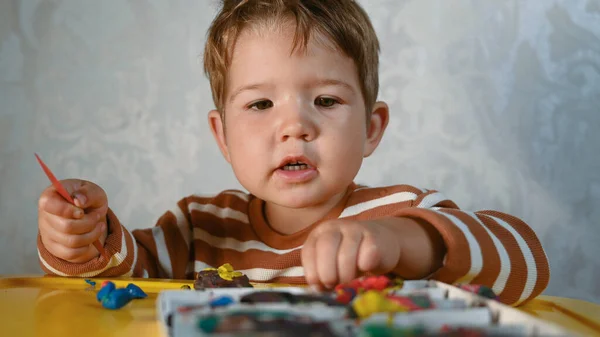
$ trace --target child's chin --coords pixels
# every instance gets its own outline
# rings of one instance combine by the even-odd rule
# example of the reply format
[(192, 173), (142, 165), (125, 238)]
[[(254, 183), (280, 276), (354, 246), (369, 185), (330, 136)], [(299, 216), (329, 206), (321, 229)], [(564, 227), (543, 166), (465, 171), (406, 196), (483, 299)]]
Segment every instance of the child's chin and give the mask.
[(289, 192), (280, 192), (272, 198), (272, 202), (283, 207), (295, 209), (300, 209), (313, 207), (317, 206), (326, 201), (321, 199), (316, 197), (308, 194), (299, 195), (299, 193)]

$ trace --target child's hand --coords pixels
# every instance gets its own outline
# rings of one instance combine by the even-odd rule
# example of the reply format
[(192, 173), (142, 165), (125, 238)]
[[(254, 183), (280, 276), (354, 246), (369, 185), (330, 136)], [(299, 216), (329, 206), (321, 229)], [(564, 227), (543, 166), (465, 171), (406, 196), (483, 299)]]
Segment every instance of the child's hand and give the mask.
[(391, 272), (405, 279), (419, 279), (430, 275), (442, 266), (446, 248), (440, 233), (430, 224), (423, 220), (404, 217), (390, 217), (375, 220), (365, 221), (338, 219), (323, 223), (312, 231), (306, 241), (302, 250), (302, 262), (307, 283), (319, 287), (331, 288), (337, 284), (348, 282), (366, 272), (381, 274)]
[(357, 277), (362, 272), (386, 273), (392, 271), (398, 263), (401, 251), (399, 236), (385, 224), (378, 221), (362, 221), (337, 219), (322, 223), (310, 233), (302, 249), (302, 262), (307, 283), (318, 287), (333, 288), (336, 284), (347, 282)]
[(47, 250), (56, 257), (72, 263), (86, 263), (100, 254), (92, 244), (95, 240), (99, 240), (103, 245), (107, 235), (106, 215), (108, 209), (107, 196), (104, 190), (95, 184), (87, 181), (72, 179), (60, 181), (74, 199), (75, 205), (71, 204), (60, 195), (53, 186), (46, 188), (41, 194), (38, 205), (38, 224), (42, 242)]

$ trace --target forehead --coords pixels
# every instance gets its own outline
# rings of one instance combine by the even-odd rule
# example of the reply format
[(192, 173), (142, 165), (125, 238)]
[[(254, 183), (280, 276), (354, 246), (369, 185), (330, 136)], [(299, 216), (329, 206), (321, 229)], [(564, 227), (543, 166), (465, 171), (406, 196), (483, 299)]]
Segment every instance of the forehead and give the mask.
[[(316, 45), (324, 48), (328, 48), (333, 52), (339, 52), (336, 43), (329, 37), (321, 32), (316, 27), (310, 28), (308, 32), (303, 32), (297, 34), (296, 30), (297, 28), (295, 21), (287, 16), (283, 18), (274, 18), (247, 24), (242, 30), (239, 35), (238, 42), (242, 42), (249, 37), (268, 38), (277, 38), (281, 41), (285, 40), (291, 45), (295, 38), (302, 38), (303, 33), (307, 33), (310, 35), (308, 44)], [(304, 41), (299, 40), (296, 47), (301, 51), (306, 51), (303, 47)]]
[(313, 77), (332, 77), (338, 80), (343, 80), (354, 86), (359, 87), (358, 72), (354, 61), (340, 50), (331, 39), (315, 30), (313, 30), (306, 46), (301, 41), (294, 45), (295, 31), (295, 26), (291, 24), (279, 24), (268, 22), (249, 26), (242, 30), (238, 37), (233, 49), (227, 76), (227, 93), (232, 92), (228, 89), (245, 82), (258, 80), (267, 81), (275, 81), (279, 79), (285, 79), (288, 74), (298, 81), (307, 80)]

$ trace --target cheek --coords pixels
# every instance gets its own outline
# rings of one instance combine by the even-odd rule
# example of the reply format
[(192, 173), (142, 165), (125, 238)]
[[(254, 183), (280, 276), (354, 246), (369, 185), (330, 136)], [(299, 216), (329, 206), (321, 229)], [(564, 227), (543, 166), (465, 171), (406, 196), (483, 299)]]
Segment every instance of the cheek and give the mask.
[(253, 171), (258, 168), (258, 164), (265, 160), (265, 155), (268, 149), (264, 140), (261, 136), (257, 129), (248, 123), (239, 123), (228, 125), (227, 134), (227, 140), (229, 153), (234, 170), (237, 169), (242, 169), (245, 171)]
[(345, 128), (341, 128), (336, 136), (328, 146), (328, 152), (334, 162), (330, 163), (338, 170), (346, 172), (353, 171), (357, 171), (362, 163), (366, 131), (358, 127), (349, 127)]
[(257, 144), (253, 144), (252, 139), (246, 139), (246, 137), (237, 137), (237, 136), (230, 139), (229, 151), (231, 167), (236, 177), (243, 187), (248, 190), (254, 190), (257, 182), (257, 176), (262, 172), (262, 168), (259, 164), (262, 160), (256, 159), (261, 157), (260, 153), (258, 153), (257, 148), (261, 148)]
[(252, 148), (250, 143), (255, 141), (257, 132), (253, 130), (252, 126), (245, 122), (239, 118), (236, 118), (235, 121), (232, 121), (227, 124), (226, 135), (228, 146), (232, 152), (238, 152), (238, 156), (241, 149), (243, 153), (246, 148), (246, 150)]

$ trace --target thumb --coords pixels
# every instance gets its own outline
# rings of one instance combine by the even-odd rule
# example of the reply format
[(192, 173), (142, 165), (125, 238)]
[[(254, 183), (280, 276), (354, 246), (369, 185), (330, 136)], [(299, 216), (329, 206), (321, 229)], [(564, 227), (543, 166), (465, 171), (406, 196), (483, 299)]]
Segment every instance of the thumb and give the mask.
[(97, 185), (91, 182), (87, 181), (82, 181), (81, 185), (72, 193), (73, 198), (76, 206), (84, 209), (93, 208), (100, 208), (104, 207), (107, 203), (107, 197), (105, 191)]

